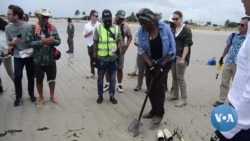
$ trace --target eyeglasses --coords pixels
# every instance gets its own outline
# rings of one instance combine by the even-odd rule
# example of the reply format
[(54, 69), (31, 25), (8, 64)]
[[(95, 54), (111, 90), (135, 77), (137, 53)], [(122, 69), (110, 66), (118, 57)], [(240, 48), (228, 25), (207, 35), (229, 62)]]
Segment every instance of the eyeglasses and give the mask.
[(49, 16), (42, 16), (42, 19), (49, 19)]
[(176, 21), (180, 18), (172, 18), (173, 21)]
[(240, 23), (238, 23), (238, 26), (242, 27), (246, 26), (244, 24)]

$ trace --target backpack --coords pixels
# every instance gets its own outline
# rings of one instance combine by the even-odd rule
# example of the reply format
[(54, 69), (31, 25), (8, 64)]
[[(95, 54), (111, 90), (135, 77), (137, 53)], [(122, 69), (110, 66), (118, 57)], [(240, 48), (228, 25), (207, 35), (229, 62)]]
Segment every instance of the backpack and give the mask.
[(121, 26), (121, 34), (123, 41), (125, 37), (124, 27), (124, 24), (121, 24), (120, 28)]
[(230, 41), (229, 48), (232, 44), (232, 42), (236, 33), (232, 33), (232, 35)]
[[(59, 60), (61, 56), (61, 53), (57, 48), (53, 47), (54, 48), (54, 52), (53, 55), (55, 60)], [(36, 36), (40, 34), (41, 32), (41, 28), (39, 24), (37, 23), (34, 25), (35, 29), (35, 34)], [(54, 25), (53, 25), (49, 23), (48, 22), (49, 26), (49, 32), (50, 34), (54, 32)]]

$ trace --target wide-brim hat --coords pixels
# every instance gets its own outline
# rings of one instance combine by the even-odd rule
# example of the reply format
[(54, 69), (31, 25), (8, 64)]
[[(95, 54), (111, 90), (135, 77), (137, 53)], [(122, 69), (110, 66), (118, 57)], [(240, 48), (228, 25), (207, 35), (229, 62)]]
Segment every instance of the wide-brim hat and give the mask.
[(52, 15), (50, 11), (48, 9), (44, 8), (41, 8), (39, 9), (34, 12), (36, 14), (34, 15), (39, 15), (52, 17)]

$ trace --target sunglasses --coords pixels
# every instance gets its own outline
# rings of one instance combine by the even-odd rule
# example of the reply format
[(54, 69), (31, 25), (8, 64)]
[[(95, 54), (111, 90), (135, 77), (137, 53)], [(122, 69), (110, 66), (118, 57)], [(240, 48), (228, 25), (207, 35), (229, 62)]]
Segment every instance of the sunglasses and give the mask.
[(49, 16), (42, 16), (42, 19), (49, 19)]
[(118, 20), (122, 22), (122, 21), (126, 20), (123, 18), (119, 18)]
[(238, 26), (242, 27), (246, 26), (244, 24), (240, 23), (238, 23)]
[(173, 21), (176, 21), (180, 18), (172, 18)]

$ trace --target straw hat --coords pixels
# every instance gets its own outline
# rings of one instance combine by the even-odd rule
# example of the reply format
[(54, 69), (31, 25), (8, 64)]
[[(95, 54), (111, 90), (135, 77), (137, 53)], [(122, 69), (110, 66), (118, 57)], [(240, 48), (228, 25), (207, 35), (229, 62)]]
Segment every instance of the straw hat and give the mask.
[(39, 9), (34, 12), (36, 16), (37, 15), (47, 16), (51, 17), (52, 15), (50, 11), (48, 9), (44, 8), (41, 8)]

